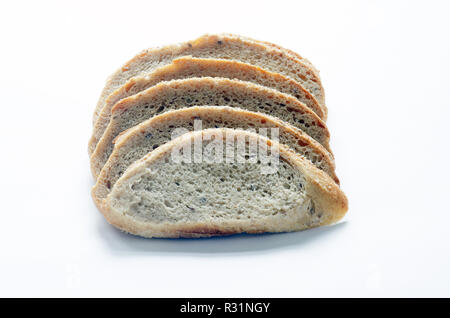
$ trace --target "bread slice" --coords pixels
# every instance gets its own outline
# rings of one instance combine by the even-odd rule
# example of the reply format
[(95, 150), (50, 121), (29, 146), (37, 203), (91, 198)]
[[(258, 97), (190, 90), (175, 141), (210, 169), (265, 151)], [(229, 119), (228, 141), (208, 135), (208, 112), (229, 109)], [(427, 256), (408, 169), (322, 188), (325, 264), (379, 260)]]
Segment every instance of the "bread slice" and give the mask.
[[(309, 160), (318, 168), (327, 173), (335, 182), (339, 183), (335, 170), (334, 159), (322, 146), (298, 129), (273, 117), (262, 114), (224, 106), (196, 106), (170, 111), (154, 117), (122, 133), (115, 141), (114, 149), (108, 160), (102, 169), (91, 194), (98, 206), (106, 197), (115, 183), (130, 165), (161, 145), (170, 141), (175, 133), (181, 129), (188, 131), (223, 127), (250, 130), (273, 138), (278, 137), (280, 143)], [(276, 135), (271, 135), (271, 128), (277, 129)]]
[[(308, 65), (310, 68), (316, 72), (317, 76), (319, 76), (319, 70), (307, 59), (296, 52), (293, 51), (289, 49), (283, 47), (277, 44), (272, 43), (267, 41), (258, 40), (247, 37), (241, 36), (239, 36), (239, 37), (248, 41), (252, 41), (257, 43), (260, 44), (266, 45), (270, 47), (275, 48), (281, 51), (285, 54), (289, 55), (294, 58), (297, 59), (301, 60), (304, 64)], [(228, 33), (222, 33), (221, 36), (237, 36), (232, 34)]]
[[(329, 176), (314, 166), (307, 160), (282, 146), (260, 135), (240, 130), (218, 128), (187, 133), (161, 146), (142, 159), (134, 163), (116, 183), (100, 210), (108, 222), (123, 231), (145, 237), (203, 237), (241, 233), (284, 232), (295, 231), (335, 223), (343, 217), (347, 210), (347, 200), (344, 194)], [(259, 161), (244, 158), (247, 152), (238, 152), (234, 146), (238, 138), (245, 141), (246, 147), (257, 144), (257, 157)], [(272, 165), (272, 170), (264, 170), (262, 157), (269, 153), (268, 146), (270, 150), (269, 157), (278, 152), (278, 161), (269, 160)], [(188, 154), (185, 161), (176, 156), (181, 153)], [(229, 149), (236, 151), (229, 157)], [(235, 159), (227, 161), (227, 157)], [(191, 146), (197, 143), (197, 148)]]
[(305, 64), (309, 66), (316, 74), (318, 76), (320, 76), (320, 71), (307, 59), (296, 52), (273, 43), (265, 41), (255, 40), (256, 41), (263, 44), (270, 46), (282, 51), (286, 54), (291, 56), (292, 57), (300, 60)]
[(284, 75), (302, 84), (321, 104), (325, 105), (324, 92), (318, 75), (308, 64), (283, 50), (278, 49), (276, 46), (271, 46), (264, 43), (233, 35), (225, 34), (223, 35), (205, 35), (195, 40), (183, 43), (157, 48), (145, 50), (134, 57), (126, 63), (108, 78), (106, 85), (101, 94), (94, 115), (94, 124), (105, 103), (105, 101), (109, 95), (133, 77), (148, 74), (157, 68), (164, 65), (170, 64), (174, 58), (189, 55), (196, 57), (226, 59), (235, 60), (261, 67), (270, 71)]
[(205, 105), (216, 106), (224, 105), (242, 108), (251, 111), (259, 111), (279, 118), (301, 129), (329, 150), (329, 132), (324, 122), (311, 110), (292, 96), (258, 85), (237, 80), (204, 77), (162, 82), (140, 93), (122, 100), (113, 107), (111, 120), (91, 157), (91, 167), (96, 178), (112, 151), (113, 145), (112, 141), (122, 132), (160, 113), (170, 110), (193, 106), (201, 106)]
[(294, 96), (315, 112), (321, 119), (325, 120), (325, 114), (321, 106), (315, 98), (299, 83), (280, 74), (268, 71), (256, 66), (240, 62), (228, 60), (185, 57), (174, 59), (171, 64), (158, 68), (153, 72), (144, 77), (134, 77), (111, 94), (107, 99), (94, 127), (93, 136), (89, 145), (89, 155), (91, 155), (96, 145), (95, 140), (99, 140), (109, 122), (112, 108), (119, 100), (135, 94), (152, 86), (162, 81), (195, 77), (218, 77), (243, 80), (264, 86), (276, 89), (287, 94)]

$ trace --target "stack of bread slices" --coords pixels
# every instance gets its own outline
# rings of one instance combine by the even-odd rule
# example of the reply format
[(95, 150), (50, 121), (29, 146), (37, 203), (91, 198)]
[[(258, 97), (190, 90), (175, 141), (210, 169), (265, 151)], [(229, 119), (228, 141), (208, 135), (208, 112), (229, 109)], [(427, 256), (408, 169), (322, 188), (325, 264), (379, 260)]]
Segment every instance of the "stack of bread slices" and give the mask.
[(309, 61), (298, 54), (274, 44), (229, 34), (207, 35), (185, 43), (145, 50), (134, 57), (109, 77), (96, 107), (93, 120), (94, 128), (88, 147), (92, 173), (96, 181), (92, 194), (95, 203), (109, 223), (126, 232), (146, 237), (200, 237), (241, 233), (285, 232), (301, 230), (337, 222), (347, 212), (347, 198), (341, 190), (335, 171), (335, 161), (329, 145), (329, 132), (325, 123), (327, 116), (324, 93), (317, 70)]

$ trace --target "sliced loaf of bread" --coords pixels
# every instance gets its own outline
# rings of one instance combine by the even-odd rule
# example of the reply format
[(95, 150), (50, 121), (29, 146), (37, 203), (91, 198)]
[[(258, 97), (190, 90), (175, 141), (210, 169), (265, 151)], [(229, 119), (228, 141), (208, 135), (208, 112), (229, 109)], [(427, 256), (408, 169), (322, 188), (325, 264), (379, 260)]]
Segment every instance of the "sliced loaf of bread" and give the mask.
[(96, 145), (95, 141), (99, 139), (108, 125), (111, 114), (111, 109), (116, 103), (122, 99), (135, 94), (152, 86), (162, 81), (195, 77), (218, 77), (243, 80), (264, 86), (276, 89), (284, 93), (294, 96), (315, 112), (321, 119), (325, 120), (325, 113), (320, 103), (299, 83), (283, 75), (265, 70), (257, 66), (236, 61), (219, 59), (213, 59), (186, 57), (182, 57), (173, 60), (171, 64), (163, 66), (144, 77), (134, 77), (115, 91), (106, 99), (105, 104), (94, 126), (93, 136), (89, 145), (89, 155), (91, 155)]
[(122, 132), (154, 116), (169, 110), (178, 109), (190, 106), (201, 106), (205, 105), (216, 106), (224, 105), (241, 108), (251, 111), (258, 111), (278, 118), (289, 123), (302, 130), (329, 150), (329, 132), (324, 122), (310, 109), (293, 97), (275, 90), (251, 83), (237, 80), (204, 77), (162, 82), (142, 92), (122, 100), (113, 107), (110, 121), (96, 148), (91, 157), (91, 166), (94, 176), (97, 177), (101, 169), (106, 162), (113, 149), (113, 140)]
[[(294, 231), (335, 223), (343, 217), (347, 210), (347, 198), (332, 179), (325, 173), (314, 166), (309, 161), (280, 145), (260, 135), (240, 130), (218, 128), (187, 133), (159, 147), (140, 160), (134, 163), (116, 183), (107, 197), (105, 204), (101, 206), (101, 211), (109, 223), (123, 231), (145, 237), (203, 237), (241, 233), (283, 232)], [(236, 152), (236, 162), (226, 161), (229, 151), (238, 139), (243, 137), (247, 148), (255, 144), (257, 148), (258, 161), (245, 159), (244, 152)], [(270, 146), (270, 156), (277, 153), (278, 162), (270, 160), (273, 164), (270, 171), (264, 170), (261, 156), (265, 155)], [(178, 157), (182, 152), (184, 160)]]
[[(114, 149), (108, 160), (102, 169), (92, 192), (94, 200), (98, 206), (102, 203), (116, 182), (130, 165), (161, 145), (173, 139), (174, 135), (194, 130), (223, 127), (247, 130), (253, 130), (257, 133), (265, 135), (271, 139), (278, 138), (280, 143), (309, 160), (318, 168), (326, 172), (335, 182), (339, 183), (335, 170), (334, 159), (322, 146), (300, 130), (273, 117), (259, 113), (251, 112), (242, 109), (223, 106), (196, 106), (170, 111), (154, 117), (122, 133), (115, 141)], [(272, 128), (277, 129), (272, 136)]]
[(228, 59), (239, 61), (261, 67), (270, 71), (284, 75), (302, 84), (311, 94), (315, 96), (320, 103), (324, 105), (324, 91), (317, 73), (308, 63), (301, 59), (297, 58), (276, 46), (268, 45), (264, 43), (233, 35), (223, 34), (225, 35), (205, 35), (195, 40), (175, 45), (171, 45), (159, 48), (145, 50), (134, 57), (126, 63), (108, 78), (106, 85), (102, 92), (96, 107), (94, 115), (94, 124), (109, 95), (133, 77), (140, 76), (150, 73), (157, 68), (171, 63), (173, 59), (183, 56), (190, 55), (194, 57)]

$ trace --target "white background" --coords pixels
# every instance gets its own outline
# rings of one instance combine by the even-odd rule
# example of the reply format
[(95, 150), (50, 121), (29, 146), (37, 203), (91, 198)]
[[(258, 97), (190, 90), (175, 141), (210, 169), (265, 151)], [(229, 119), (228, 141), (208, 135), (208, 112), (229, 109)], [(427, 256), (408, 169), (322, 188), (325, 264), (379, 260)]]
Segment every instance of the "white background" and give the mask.
[[(281, 297), (350, 296), (450, 296), (449, 160), (450, 72), (450, 6), (448, 1), (188, 1), (128, 1), (57, 1), (3, 2), (0, 6), (0, 99), (1, 165), (0, 296), (211, 296)], [(351, 207), (344, 221), (337, 225), (298, 233), (191, 240), (143, 239), (124, 234), (111, 227), (96, 210), (90, 198), (90, 190), (94, 182), (89, 170), (87, 144), (91, 131), (91, 116), (106, 77), (143, 48), (190, 40), (204, 33), (230, 32), (273, 42), (294, 50), (308, 58), (320, 69), (327, 96), (332, 148), (336, 156), (337, 170)]]

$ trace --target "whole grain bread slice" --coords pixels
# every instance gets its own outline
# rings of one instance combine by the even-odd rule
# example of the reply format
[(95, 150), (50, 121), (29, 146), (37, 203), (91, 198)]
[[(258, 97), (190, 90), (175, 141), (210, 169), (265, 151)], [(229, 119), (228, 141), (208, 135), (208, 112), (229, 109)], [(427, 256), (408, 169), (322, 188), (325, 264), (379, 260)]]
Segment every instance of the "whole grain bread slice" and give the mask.
[[(318, 169), (307, 160), (275, 142), (260, 135), (240, 130), (218, 128), (187, 133), (159, 147), (140, 160), (134, 163), (116, 183), (100, 210), (108, 222), (123, 231), (145, 237), (203, 237), (241, 233), (283, 232), (296, 231), (334, 223), (341, 219), (347, 211), (347, 198), (335, 183), (327, 174)], [(236, 161), (227, 161), (229, 150), (233, 149), (233, 157), (237, 148), (233, 148), (240, 138), (250, 150), (250, 145), (256, 145), (258, 161), (251, 159), (243, 159), (246, 152), (236, 152)], [(261, 159), (269, 153), (267, 148), (271, 148), (269, 156), (276, 154), (277, 161), (270, 159), (271, 169), (267, 170), (268, 165)]]
[(122, 99), (135, 94), (152, 86), (162, 81), (195, 77), (218, 77), (243, 80), (264, 86), (276, 89), (282, 92), (293, 96), (310, 108), (322, 119), (325, 120), (325, 113), (320, 103), (299, 83), (283, 75), (265, 70), (260, 67), (232, 60), (196, 58), (188, 56), (174, 59), (172, 63), (161, 67), (143, 77), (134, 77), (115, 91), (106, 99), (105, 104), (94, 126), (93, 135), (89, 144), (89, 156), (93, 152), (97, 143), (107, 126), (111, 115), (111, 109), (116, 103)]
[[(300, 130), (273, 117), (259, 113), (251, 112), (242, 109), (223, 106), (195, 106), (193, 107), (170, 111), (154, 117), (122, 133), (116, 139), (113, 151), (103, 168), (92, 191), (92, 195), (97, 206), (101, 205), (115, 183), (130, 165), (161, 145), (171, 140), (175, 134), (183, 133), (188, 131), (222, 127), (246, 130), (253, 130), (257, 133), (269, 136), (272, 140), (276, 138), (289, 149), (303, 156), (314, 164), (318, 168), (327, 173), (335, 182), (339, 183), (335, 170), (334, 159), (322, 146)], [(272, 136), (272, 129), (276, 130)]]
[(289, 123), (302, 130), (325, 147), (329, 152), (329, 132), (325, 124), (315, 113), (294, 97), (266, 87), (243, 81), (218, 78), (203, 77), (162, 82), (146, 90), (122, 100), (113, 107), (112, 116), (107, 128), (97, 145), (91, 157), (91, 168), (94, 176), (97, 177), (112, 151), (113, 147), (113, 140), (122, 132), (154, 116), (166, 111), (192, 106), (219, 106), (224, 105), (241, 108), (251, 111), (258, 111), (278, 118)]
[(323, 105), (325, 105), (324, 91), (319, 77), (316, 71), (307, 63), (303, 60), (298, 58), (274, 45), (272, 46), (265, 43), (234, 35), (224, 34), (220, 35), (205, 35), (195, 40), (183, 43), (163, 47), (144, 50), (126, 63), (108, 78), (106, 85), (101, 94), (94, 113), (94, 124), (100, 112), (103, 107), (108, 96), (134, 76), (141, 76), (150, 73), (157, 68), (164, 65), (170, 64), (174, 58), (189, 55), (196, 57), (226, 59), (235, 60), (261, 67), (270, 71), (284, 75), (300, 83)]

